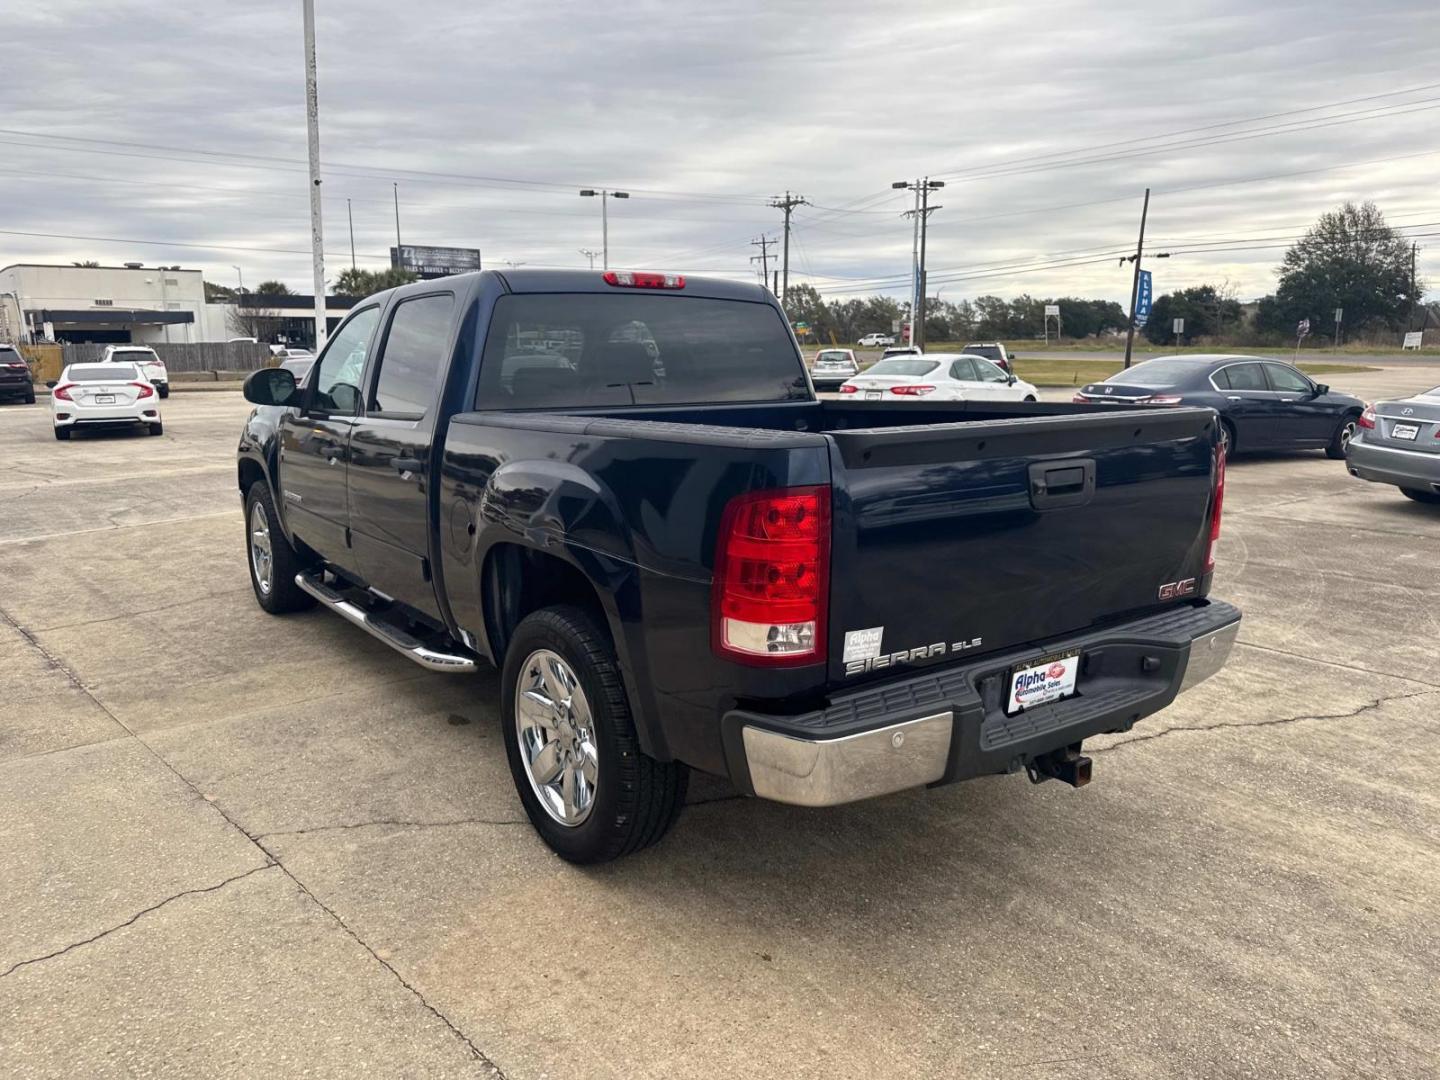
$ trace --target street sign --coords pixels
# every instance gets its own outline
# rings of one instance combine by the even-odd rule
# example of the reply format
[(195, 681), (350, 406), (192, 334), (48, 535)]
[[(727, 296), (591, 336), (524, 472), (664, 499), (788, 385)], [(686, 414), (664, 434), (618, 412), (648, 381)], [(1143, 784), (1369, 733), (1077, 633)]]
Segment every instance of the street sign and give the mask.
[(892, 320), (891, 333), (897, 335), (901, 332), (901, 320)]
[(1135, 319), (1136, 328), (1143, 328), (1148, 320), (1151, 308), (1152, 294), (1152, 276), (1149, 270), (1140, 270)]
[(1173, 332), (1175, 335), (1179, 335), (1183, 334), (1185, 321), (1184, 318), (1175, 318), (1173, 321)]
[(1044, 313), (1045, 317), (1060, 317), (1060, 308), (1058, 304), (1047, 304), (1045, 306)]
[(1308, 335), (1310, 331), (1310, 320), (1307, 318), (1302, 320), (1298, 323), (1297, 330), (1297, 337), (1302, 338)]
[(481, 253), (479, 249), (407, 245), (390, 248), (391, 267), (413, 272), (423, 279), (432, 279), (481, 269)]
[(1343, 308), (1337, 307), (1334, 311), (1334, 322), (1338, 324), (1342, 322)]
[(1402, 349), (1421, 349), (1423, 346), (1423, 331), (1405, 333), (1403, 342)]

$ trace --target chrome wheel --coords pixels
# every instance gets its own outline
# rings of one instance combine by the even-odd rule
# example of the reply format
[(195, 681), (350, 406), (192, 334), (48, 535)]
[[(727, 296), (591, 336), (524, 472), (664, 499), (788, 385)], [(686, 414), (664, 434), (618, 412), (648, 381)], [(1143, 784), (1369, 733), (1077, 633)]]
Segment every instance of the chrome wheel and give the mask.
[(263, 595), (269, 595), (273, 586), (273, 551), (268, 520), (262, 505), (258, 501), (251, 507), (249, 523), (249, 541), (252, 569), (257, 587)]
[(1357, 427), (1356, 422), (1352, 420), (1345, 423), (1342, 427), (1339, 433), (1339, 444), (1342, 451), (1346, 448), (1356, 433)]
[(515, 720), (520, 752), (532, 790), (549, 816), (562, 826), (575, 827), (586, 821), (594, 805), (598, 775), (598, 755), (589, 703), (574, 671), (561, 656), (550, 650), (538, 650), (527, 656), (518, 676), (515, 697)]

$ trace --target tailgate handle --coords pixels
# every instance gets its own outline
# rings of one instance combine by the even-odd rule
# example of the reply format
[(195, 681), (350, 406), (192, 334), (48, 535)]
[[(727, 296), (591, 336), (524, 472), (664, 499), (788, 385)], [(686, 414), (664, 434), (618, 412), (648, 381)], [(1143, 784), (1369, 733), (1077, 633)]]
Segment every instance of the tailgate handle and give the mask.
[(1095, 489), (1095, 461), (1068, 459), (1062, 462), (1039, 462), (1029, 466), (1029, 493), (1032, 506), (1038, 510), (1082, 505), (1090, 501)]

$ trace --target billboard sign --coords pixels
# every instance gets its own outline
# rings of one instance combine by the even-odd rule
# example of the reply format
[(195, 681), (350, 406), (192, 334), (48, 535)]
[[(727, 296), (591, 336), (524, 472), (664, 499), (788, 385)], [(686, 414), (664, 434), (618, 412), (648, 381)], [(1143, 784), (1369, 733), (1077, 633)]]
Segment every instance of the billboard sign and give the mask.
[(404, 245), (390, 248), (391, 267), (411, 271), (423, 279), (432, 279), (481, 269), (481, 254), (480, 249), (429, 246)]
[(1058, 304), (1046, 304), (1044, 312), (1045, 317), (1054, 317), (1058, 318), (1060, 315), (1060, 308)]

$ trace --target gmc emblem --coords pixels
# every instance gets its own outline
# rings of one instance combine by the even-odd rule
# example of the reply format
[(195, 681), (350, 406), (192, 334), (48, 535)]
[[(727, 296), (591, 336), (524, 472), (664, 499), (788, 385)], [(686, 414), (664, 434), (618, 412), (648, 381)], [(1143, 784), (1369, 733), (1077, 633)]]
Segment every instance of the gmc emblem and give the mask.
[(1163, 601), (1191, 595), (1196, 592), (1196, 578), (1190, 578), (1178, 582), (1162, 584), (1159, 588), (1159, 599)]

